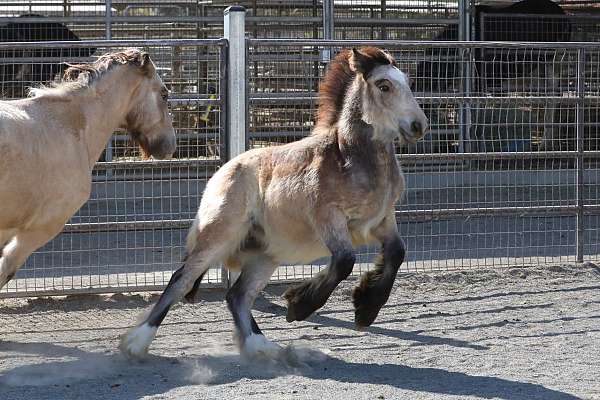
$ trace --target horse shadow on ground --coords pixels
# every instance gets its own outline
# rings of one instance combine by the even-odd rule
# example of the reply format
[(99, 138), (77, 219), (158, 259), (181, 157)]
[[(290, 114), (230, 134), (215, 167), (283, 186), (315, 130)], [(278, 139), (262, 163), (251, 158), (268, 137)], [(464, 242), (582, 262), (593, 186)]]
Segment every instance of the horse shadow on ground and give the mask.
[(216, 386), (237, 383), (241, 381), (273, 379), (277, 377), (295, 375), (317, 381), (330, 380), (344, 383), (381, 385), (414, 392), (517, 400), (544, 399), (570, 400), (578, 397), (533, 383), (522, 382), (496, 377), (471, 375), (437, 368), (418, 368), (400, 364), (355, 363), (346, 361), (311, 350), (291, 349), (298, 356), (296, 365), (279, 365), (273, 362), (259, 361), (246, 362), (233, 353), (180, 359), (167, 357), (151, 356), (143, 363), (128, 361), (119, 354), (100, 354), (48, 343), (30, 343), (0, 342), (0, 352), (16, 352), (72, 359), (68, 361), (55, 361), (18, 367), (0, 372), (0, 389), (7, 398), (15, 398), (25, 393), (30, 398), (48, 398), (67, 394), (84, 393), (88, 399), (115, 397), (124, 400), (132, 400), (147, 396), (161, 394), (180, 387), (199, 385), (206, 386), (193, 389), (199, 391), (214, 391)]
[[(423, 334), (421, 331), (404, 331), (396, 329), (387, 328), (375, 325), (366, 329), (367, 332), (379, 335), (383, 335), (394, 338), (413, 342), (415, 346), (422, 345), (444, 345), (462, 348), (469, 348), (477, 350), (488, 350), (488, 346), (473, 344), (467, 341), (428, 335)], [(350, 321), (342, 320), (324, 315), (318, 312), (309, 317), (306, 321), (326, 326), (330, 326), (354, 330), (356, 329), (354, 322)], [(280, 305), (274, 303), (263, 297), (258, 297), (253, 309), (279, 316), (283, 316), (287, 314), (287, 309)]]

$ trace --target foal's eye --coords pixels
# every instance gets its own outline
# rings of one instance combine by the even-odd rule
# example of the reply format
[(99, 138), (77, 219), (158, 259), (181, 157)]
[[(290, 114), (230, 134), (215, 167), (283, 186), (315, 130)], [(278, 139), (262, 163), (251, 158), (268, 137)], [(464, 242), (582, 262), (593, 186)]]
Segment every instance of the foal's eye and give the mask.
[(379, 89), (383, 92), (388, 92), (390, 88), (389, 87), (388, 85), (383, 85), (379, 86)]
[(161, 92), (161, 96), (164, 101), (167, 101), (168, 99), (168, 91), (163, 91), (165, 92)]

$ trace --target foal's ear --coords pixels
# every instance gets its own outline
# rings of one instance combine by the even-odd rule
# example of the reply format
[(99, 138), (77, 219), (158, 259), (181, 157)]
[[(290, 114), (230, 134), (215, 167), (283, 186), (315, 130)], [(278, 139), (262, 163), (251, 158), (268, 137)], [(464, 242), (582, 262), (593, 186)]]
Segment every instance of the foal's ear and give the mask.
[(363, 74), (368, 71), (369, 67), (370, 61), (369, 57), (356, 48), (352, 48), (352, 53), (349, 60), (349, 63), (351, 70), (357, 73)]

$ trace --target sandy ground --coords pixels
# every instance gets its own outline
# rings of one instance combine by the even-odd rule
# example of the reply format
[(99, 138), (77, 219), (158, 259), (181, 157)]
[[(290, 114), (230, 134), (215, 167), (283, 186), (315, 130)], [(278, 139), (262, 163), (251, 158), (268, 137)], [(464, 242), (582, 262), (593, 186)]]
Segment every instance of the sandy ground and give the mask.
[(324, 308), (305, 322), (289, 324), (285, 321), (285, 305), (280, 296), (285, 286), (270, 286), (256, 304), (256, 318), (268, 337), (287, 348), (285, 361), (272, 362), (240, 359), (233, 343), (231, 318), (223, 301), (224, 292), (207, 291), (200, 304), (180, 306), (169, 313), (151, 349), (151, 355), (143, 364), (125, 361), (116, 350), (119, 336), (132, 324), (140, 311), (156, 300), (156, 295), (73, 296), (58, 298), (0, 300), (0, 398), (4, 400), (39, 399), (365, 399), (600, 399), (600, 268), (592, 264), (428, 274), (400, 274), (396, 289), (373, 327), (361, 332), (354, 330), (350, 294), (355, 281), (342, 284)]

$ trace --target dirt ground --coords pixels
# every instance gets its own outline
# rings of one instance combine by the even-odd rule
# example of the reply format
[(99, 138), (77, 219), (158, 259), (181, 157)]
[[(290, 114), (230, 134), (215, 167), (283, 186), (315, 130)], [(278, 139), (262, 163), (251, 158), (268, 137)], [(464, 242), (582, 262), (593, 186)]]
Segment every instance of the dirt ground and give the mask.
[(355, 331), (350, 293), (356, 282), (344, 282), (323, 309), (304, 322), (289, 324), (285, 321), (285, 305), (280, 296), (285, 286), (270, 286), (257, 302), (255, 316), (266, 335), (286, 348), (286, 361), (272, 362), (240, 359), (233, 343), (231, 318), (223, 301), (224, 292), (207, 291), (200, 304), (179, 306), (169, 313), (151, 349), (151, 355), (143, 364), (124, 360), (117, 350), (119, 336), (133, 324), (139, 312), (156, 300), (156, 294), (97, 296), (0, 300), (0, 396), (1, 400), (42, 399), (466, 399), (600, 399), (600, 268), (592, 264), (545, 267), (427, 274), (400, 274), (394, 292), (374, 325), (366, 331)]

